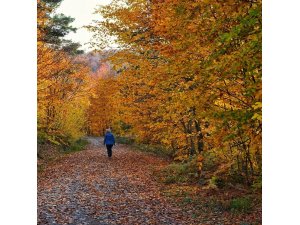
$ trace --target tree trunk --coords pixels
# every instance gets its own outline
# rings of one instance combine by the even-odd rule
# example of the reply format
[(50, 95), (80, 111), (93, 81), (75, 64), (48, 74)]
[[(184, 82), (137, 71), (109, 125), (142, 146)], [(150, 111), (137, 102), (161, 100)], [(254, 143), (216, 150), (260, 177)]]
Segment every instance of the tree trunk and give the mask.
[[(187, 136), (188, 133), (188, 129), (183, 120), (180, 120), (181, 123), (184, 129), (184, 132)], [(187, 152), (188, 156), (190, 154), (189, 145), (189, 139), (186, 135), (186, 140)]]
[(197, 141), (198, 153), (201, 153), (203, 151), (204, 147), (203, 135), (202, 130), (200, 124), (196, 119), (195, 121), (195, 126), (197, 133)]
[(195, 153), (195, 145), (192, 134), (192, 128), (193, 120), (190, 120), (188, 123), (188, 133), (190, 136), (190, 147), (191, 145), (190, 150), (190, 154), (192, 157)]

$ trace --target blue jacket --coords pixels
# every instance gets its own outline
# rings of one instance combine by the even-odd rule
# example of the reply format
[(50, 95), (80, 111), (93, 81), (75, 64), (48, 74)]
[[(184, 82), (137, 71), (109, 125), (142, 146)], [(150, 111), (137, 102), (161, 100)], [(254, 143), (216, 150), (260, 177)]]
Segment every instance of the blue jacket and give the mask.
[(112, 133), (109, 132), (105, 134), (104, 140), (104, 144), (109, 145), (114, 145), (115, 143), (115, 139)]

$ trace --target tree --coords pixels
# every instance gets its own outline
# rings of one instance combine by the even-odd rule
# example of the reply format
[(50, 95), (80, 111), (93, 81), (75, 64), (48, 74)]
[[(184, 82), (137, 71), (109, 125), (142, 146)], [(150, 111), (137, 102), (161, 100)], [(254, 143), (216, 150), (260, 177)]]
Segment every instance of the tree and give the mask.
[(62, 1), (63, 0), (42, 0), (38, 2), (38, 10), (43, 12), (44, 21), (42, 26), (38, 23), (38, 28), (41, 29), (44, 34), (41, 41), (45, 42), (52, 48), (58, 50), (62, 50), (72, 55), (82, 54), (83, 50), (78, 49), (82, 46), (78, 43), (75, 43), (70, 40), (65, 39), (64, 37), (71, 32), (76, 32), (78, 28), (74, 28), (71, 24), (74, 20), (74, 18), (67, 16), (63, 14), (56, 14), (55, 11)]
[(202, 1), (176, 0), (115, 0), (110, 5), (99, 8), (98, 12), (104, 17), (104, 21), (99, 21), (93, 26), (89, 26), (90, 31), (96, 32), (96, 40), (99, 48), (113, 41), (118, 43), (119, 49), (110, 59), (118, 72), (118, 96), (121, 110), (117, 114), (117, 119), (131, 126), (131, 131), (141, 142), (160, 144), (175, 151), (175, 156), (186, 158), (213, 152), (217, 155), (220, 162), (220, 172), (224, 170), (231, 173), (237, 173), (242, 176), (248, 185), (261, 173), (261, 1), (247, 1), (231, 0), (226, 2), (215, 0)]
[[(43, 140), (58, 144), (62, 144), (66, 145), (84, 135), (86, 124), (86, 112), (89, 103), (88, 98), (89, 79), (87, 75), (91, 72), (86, 64), (77, 60), (65, 51), (53, 47), (51, 43), (47, 41), (50, 35), (49, 30), (51, 26), (53, 18), (49, 16), (53, 9), (59, 1), (38, 1), (38, 16), (37, 20), (38, 24), (37, 60), (38, 68), (37, 81), (38, 123), (38, 137)], [(50, 33), (54, 37), (54, 33)]]

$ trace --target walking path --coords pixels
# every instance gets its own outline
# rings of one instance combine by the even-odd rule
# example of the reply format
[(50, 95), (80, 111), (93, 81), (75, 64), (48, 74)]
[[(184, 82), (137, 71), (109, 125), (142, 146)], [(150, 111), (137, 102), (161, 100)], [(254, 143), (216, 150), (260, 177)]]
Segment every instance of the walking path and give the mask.
[(151, 176), (152, 169), (166, 165), (163, 160), (151, 155), (135, 151), (131, 151), (127, 145), (117, 145), (113, 150), (113, 155), (111, 159), (108, 158), (101, 139), (89, 137), (88, 139), (90, 143), (86, 150), (70, 154), (48, 165), (46, 169), (38, 175), (38, 224), (84, 224), (95, 225), (118, 224), (127, 224), (131, 225), (136, 224), (195, 224), (184, 211), (171, 203), (160, 194), (159, 189), (159, 185)]

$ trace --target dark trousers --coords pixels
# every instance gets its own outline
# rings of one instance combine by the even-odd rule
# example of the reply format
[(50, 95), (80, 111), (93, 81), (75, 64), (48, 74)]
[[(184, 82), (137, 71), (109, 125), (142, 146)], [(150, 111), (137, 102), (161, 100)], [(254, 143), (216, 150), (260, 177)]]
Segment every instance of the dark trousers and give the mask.
[(109, 157), (113, 156), (112, 155), (112, 149), (113, 145), (106, 145), (108, 156)]

